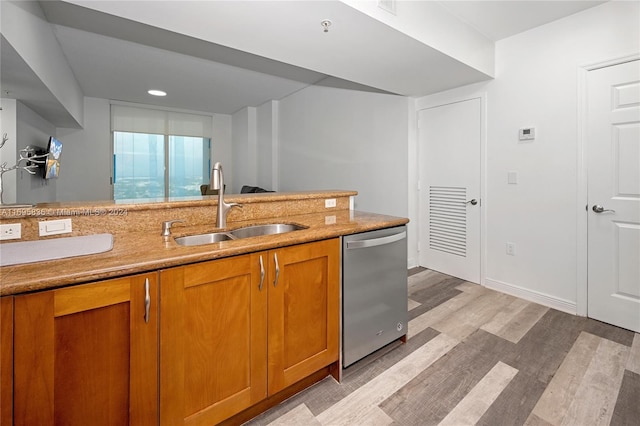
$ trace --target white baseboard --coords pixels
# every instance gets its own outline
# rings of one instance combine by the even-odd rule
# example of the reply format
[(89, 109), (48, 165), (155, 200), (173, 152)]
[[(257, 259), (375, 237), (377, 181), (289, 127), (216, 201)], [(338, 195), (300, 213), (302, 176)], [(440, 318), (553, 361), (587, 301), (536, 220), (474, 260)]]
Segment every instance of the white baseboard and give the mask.
[(575, 315), (577, 315), (577, 307), (575, 302), (571, 302), (566, 300), (557, 298), (541, 293), (514, 285), (489, 278), (484, 279), (484, 285), (488, 288), (508, 294), (536, 303), (564, 312)]

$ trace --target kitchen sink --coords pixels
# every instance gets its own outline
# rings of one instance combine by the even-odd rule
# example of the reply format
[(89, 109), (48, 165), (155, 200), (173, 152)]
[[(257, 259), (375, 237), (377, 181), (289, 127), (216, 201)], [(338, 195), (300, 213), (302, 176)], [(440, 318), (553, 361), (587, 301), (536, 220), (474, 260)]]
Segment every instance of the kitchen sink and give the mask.
[(186, 236), (180, 237), (175, 238), (176, 243), (183, 246), (193, 246), (216, 243), (217, 242), (225, 241), (235, 239), (226, 233), (220, 232), (212, 233), (193, 235)]
[(254, 225), (240, 228), (230, 231), (218, 232), (185, 236), (175, 238), (176, 243), (183, 246), (195, 246), (215, 243), (225, 241), (254, 237), (268, 235), (280, 234), (308, 228), (300, 225), (292, 224), (277, 223), (273, 224)]
[(266, 235), (278, 234), (290, 232), (303, 229), (306, 229), (306, 227), (294, 224), (270, 224), (249, 226), (237, 229), (229, 232), (232, 235), (237, 238), (245, 238)]

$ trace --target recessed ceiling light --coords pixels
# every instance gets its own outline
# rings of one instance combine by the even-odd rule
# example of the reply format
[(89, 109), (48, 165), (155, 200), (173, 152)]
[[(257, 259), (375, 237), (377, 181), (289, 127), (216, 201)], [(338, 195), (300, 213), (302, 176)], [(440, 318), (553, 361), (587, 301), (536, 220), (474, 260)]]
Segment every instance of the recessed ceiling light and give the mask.
[(151, 95), (156, 96), (160, 96), (160, 97), (168, 95), (167, 94), (167, 93), (163, 91), (159, 90), (150, 90), (147, 92)]

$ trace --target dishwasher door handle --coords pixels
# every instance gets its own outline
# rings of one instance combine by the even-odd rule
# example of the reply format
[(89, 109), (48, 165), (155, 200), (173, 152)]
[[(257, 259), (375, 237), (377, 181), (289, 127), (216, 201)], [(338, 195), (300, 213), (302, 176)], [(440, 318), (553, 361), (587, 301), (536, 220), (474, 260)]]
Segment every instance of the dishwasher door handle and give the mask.
[(403, 232), (379, 238), (371, 239), (367, 240), (347, 241), (346, 246), (347, 249), (352, 249), (367, 248), (379, 246), (389, 244), (405, 239), (407, 235), (406, 231)]

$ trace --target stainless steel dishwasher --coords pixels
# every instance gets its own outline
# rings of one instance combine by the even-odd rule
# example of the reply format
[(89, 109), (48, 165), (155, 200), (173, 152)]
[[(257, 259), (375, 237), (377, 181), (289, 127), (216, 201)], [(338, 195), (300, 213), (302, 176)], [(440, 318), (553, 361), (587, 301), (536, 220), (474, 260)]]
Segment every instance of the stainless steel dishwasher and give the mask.
[(406, 225), (347, 236), (343, 238), (343, 354), (342, 365), (346, 367), (406, 334), (408, 317), (407, 306), (407, 240)]

